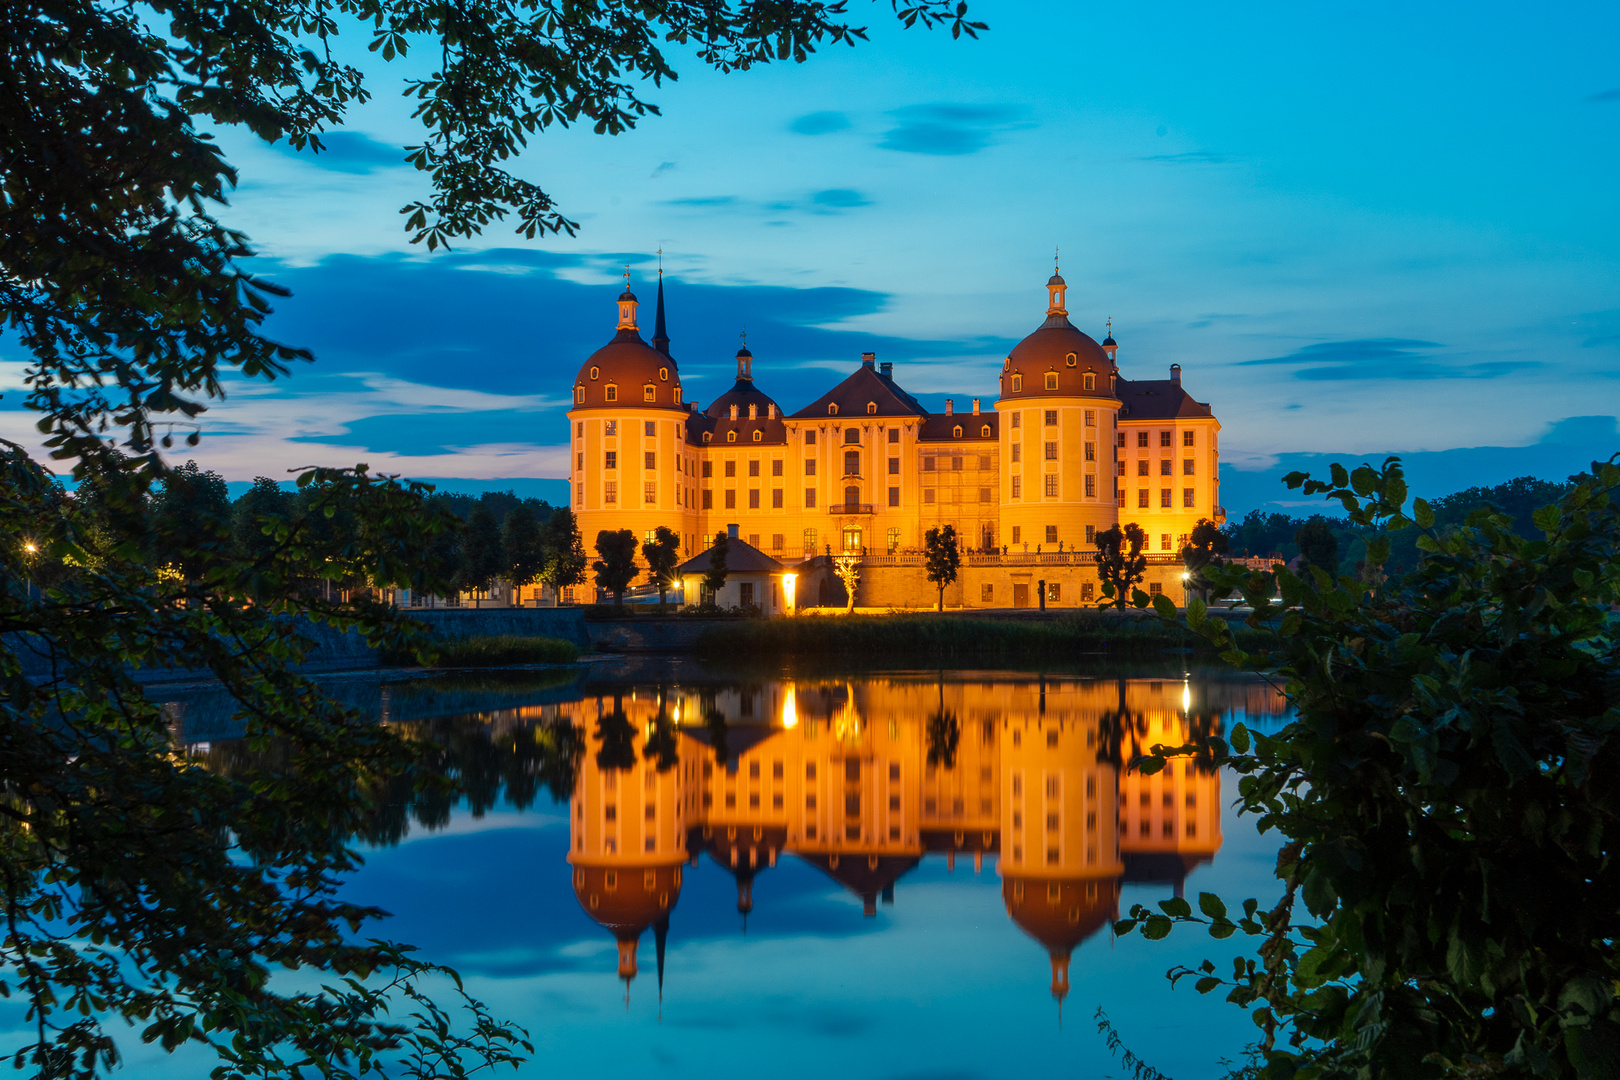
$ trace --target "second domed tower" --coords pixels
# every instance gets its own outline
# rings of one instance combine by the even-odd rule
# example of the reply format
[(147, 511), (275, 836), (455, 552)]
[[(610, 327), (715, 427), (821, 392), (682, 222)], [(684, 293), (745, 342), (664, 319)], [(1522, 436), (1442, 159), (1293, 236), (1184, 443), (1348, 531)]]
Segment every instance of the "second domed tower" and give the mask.
[(1117, 512), (1115, 446), (1120, 400), (1116, 392), (1118, 373), (1109, 351), (1068, 321), (1065, 280), (1056, 272), (1047, 283), (1049, 302), (1046, 320), (1011, 350), (1003, 365), (996, 408), (1001, 417), (1001, 532), (1010, 551), (1069, 550), (1091, 546), (1097, 533), (1113, 526)]

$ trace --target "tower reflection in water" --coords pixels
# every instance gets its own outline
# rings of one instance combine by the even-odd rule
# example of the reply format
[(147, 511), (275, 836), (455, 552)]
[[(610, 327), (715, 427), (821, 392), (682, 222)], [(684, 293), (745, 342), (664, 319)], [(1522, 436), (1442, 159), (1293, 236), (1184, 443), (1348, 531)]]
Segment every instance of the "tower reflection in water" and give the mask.
[(1244, 683), (1202, 687), (1195, 707), (1192, 688), (1181, 681), (1004, 679), (990, 681), (784, 681), (722, 689), (637, 687), (556, 706), (555, 721), (573, 724), (588, 736), (570, 808), (570, 855), (575, 893), (584, 910), (619, 941), (618, 975), (627, 982), (637, 976), (637, 945), (653, 929), (661, 986), (665, 939), (679, 899), (683, 864), (697, 865), (704, 853), (736, 878), (738, 911), (752, 910), (754, 880), (789, 855), (815, 866), (859, 897), (868, 916), (894, 900), (895, 884), (928, 854), (996, 865), (1007, 914), (1050, 956), (1052, 993), (1060, 1002), (1067, 993), (1071, 953), (1115, 917), (1123, 882), (1161, 883), (1179, 894), (1186, 875), (1221, 849), (1221, 777), (1203, 755), (1147, 776), (1121, 767), (1156, 744), (1198, 743), (1220, 732), (1228, 710), (1275, 714), (1282, 705), (1269, 689)]

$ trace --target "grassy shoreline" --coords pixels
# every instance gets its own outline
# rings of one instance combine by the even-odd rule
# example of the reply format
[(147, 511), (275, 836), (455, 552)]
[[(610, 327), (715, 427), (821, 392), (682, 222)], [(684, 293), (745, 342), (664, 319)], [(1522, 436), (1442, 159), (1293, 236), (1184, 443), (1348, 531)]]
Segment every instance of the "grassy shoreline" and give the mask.
[[(870, 658), (879, 656), (977, 659), (992, 658), (1059, 658), (1082, 653), (1153, 653), (1173, 650), (1213, 652), (1206, 640), (1183, 627), (1164, 624), (1154, 616), (1140, 613), (1086, 611), (1046, 621), (965, 618), (957, 615), (914, 614), (829, 616), (751, 621), (708, 629), (697, 642), (698, 655), (718, 658), (777, 656)], [(1237, 623), (1233, 627), (1240, 642), (1257, 633)]]

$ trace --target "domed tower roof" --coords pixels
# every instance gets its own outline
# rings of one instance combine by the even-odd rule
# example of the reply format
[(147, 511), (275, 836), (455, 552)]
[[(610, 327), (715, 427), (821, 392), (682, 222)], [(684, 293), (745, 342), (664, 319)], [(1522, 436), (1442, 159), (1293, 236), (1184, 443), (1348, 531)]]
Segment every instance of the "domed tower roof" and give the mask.
[(893, 886), (898, 879), (919, 864), (921, 857), (850, 852), (834, 854), (801, 854), (801, 858), (820, 869), (862, 899), (864, 916), (876, 916), (879, 895), (891, 901)]
[(618, 866), (575, 866), (573, 880), (576, 899), (593, 920), (613, 933), (619, 944), (619, 976), (628, 982), (637, 975), (636, 952), (639, 938), (647, 928), (667, 919), (678, 901), (682, 880), (681, 865), (637, 865), (632, 863)]
[(574, 408), (610, 407), (683, 409), (679, 374), (674, 361), (667, 355), (647, 344), (640, 335), (637, 325), (637, 299), (629, 289), (627, 280), (625, 289), (618, 298), (619, 322), (615, 336), (586, 360), (575, 377)]
[(1068, 969), (1071, 954), (1082, 942), (1115, 918), (1118, 904), (1118, 880), (1111, 878), (1044, 878), (1008, 876), (1003, 881), (1003, 898), (1009, 916), (1024, 932), (1048, 949), (1052, 967), (1052, 994), (1061, 1002), (1069, 988)]
[(688, 830), (687, 851), (694, 853), (704, 849), (713, 861), (736, 879), (738, 891), (737, 911), (745, 917), (753, 910), (752, 885), (758, 874), (775, 866), (779, 855), (787, 846), (787, 831), (785, 826), (695, 826)]
[[(714, 401), (704, 412), (713, 422), (716, 441), (726, 440), (729, 432), (736, 431), (737, 441), (750, 442), (784, 443), (786, 439), (786, 430), (782, 420), (782, 411), (775, 401), (756, 386), (751, 371), (753, 356), (746, 345), (737, 352), (737, 375), (733, 387)], [(757, 441), (753, 437), (756, 430), (761, 435)]]
[[(1118, 372), (1107, 350), (1069, 321), (1065, 304), (1066, 282), (1058, 273), (1048, 280), (1049, 304), (1046, 321), (1013, 348), (1004, 364), (1000, 389), (1002, 401), (1015, 401), (1051, 394), (1114, 399), (1113, 380)], [(1015, 390), (1014, 375), (1021, 377), (1021, 389)], [(1051, 386), (1047, 375), (1056, 374), (1056, 387)], [(1090, 387), (1086, 385), (1086, 375), (1092, 376)]]

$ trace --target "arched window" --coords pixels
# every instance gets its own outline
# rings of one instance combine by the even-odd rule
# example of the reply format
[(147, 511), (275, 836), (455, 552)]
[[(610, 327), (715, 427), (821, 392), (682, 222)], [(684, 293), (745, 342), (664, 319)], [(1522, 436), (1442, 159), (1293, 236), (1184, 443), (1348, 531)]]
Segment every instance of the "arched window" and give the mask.
[(712, 439), (712, 433), (708, 432), (704, 432), (702, 435), (702, 442), (706, 444), (710, 443)]
[(758, 430), (755, 430), (752, 436), (754, 442), (762, 442), (762, 431)]
[(729, 431), (727, 434), (727, 441), (735, 443), (737, 436), (735, 431)]
[(860, 436), (859, 429), (855, 427), (850, 427), (845, 430), (845, 436), (844, 440), (846, 444), (859, 444), (860, 440)]
[(593, 365), (590, 369), (590, 379), (593, 381), (598, 380), (600, 373), (599, 367)]
[(1085, 373), (1083, 381), (1084, 389), (1093, 390), (1096, 388), (1096, 378), (1094, 373)]
[(953, 428), (953, 437), (960, 438), (963, 436), (963, 431), (962, 426), (958, 425)]
[(1013, 392), (1021, 392), (1023, 384), (1022, 376), (1016, 373), (1012, 378), (1012, 388)]
[(1045, 390), (1058, 390), (1058, 374), (1055, 372), (1048, 372), (1045, 376)]
[(829, 403), (828, 408), (828, 414), (834, 416), (838, 415), (838, 407), (836, 403)]
[(584, 403), (584, 390), (583, 385), (576, 385), (575, 390), (575, 399), (576, 403)]
[(644, 402), (655, 402), (656, 398), (656, 389), (654, 384), (650, 383), (644, 386)]
[(1071, 367), (1075, 367), (1077, 362), (1076, 354), (1071, 352), (1066, 355), (1066, 366)]
[(1010, 370), (1011, 361), (1009, 357), (1004, 360), (1004, 371)]
[(673, 390), (673, 402), (678, 405), (682, 403), (682, 391), (681, 387), (677, 385)]
[(867, 406), (867, 413), (874, 416), (877, 412), (877, 406), (875, 402), (869, 402)]
[(856, 450), (848, 450), (844, 456), (844, 475), (849, 476), (855, 476), (860, 474), (860, 453)]
[(991, 430), (989, 425), (984, 425), (981, 429), (981, 436), (988, 439), (991, 435)]
[(668, 367), (661, 367), (659, 370), (659, 381), (668, 381), (669, 376)]
[(606, 401), (612, 402), (617, 400), (617, 386), (609, 383), (605, 388), (605, 397)]

